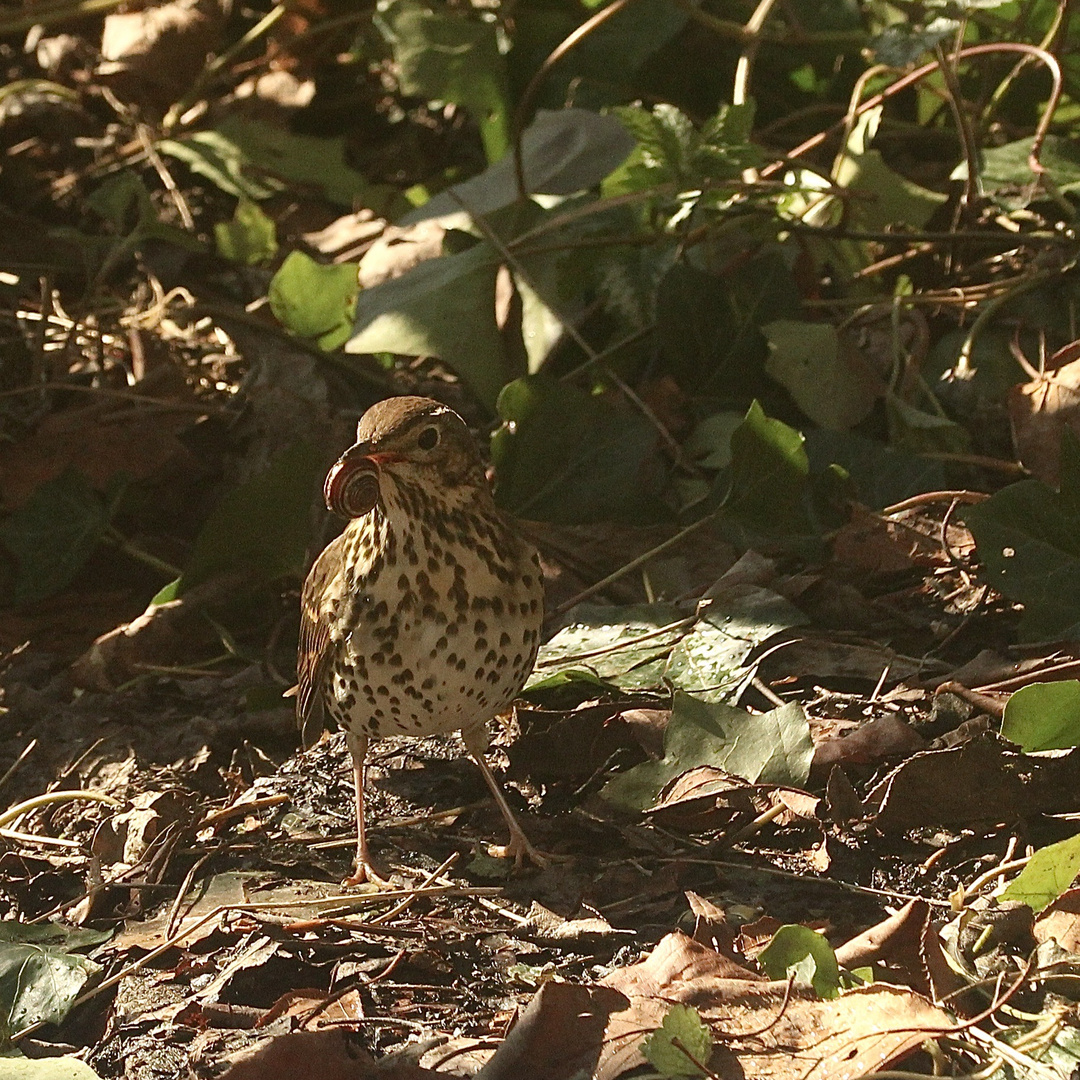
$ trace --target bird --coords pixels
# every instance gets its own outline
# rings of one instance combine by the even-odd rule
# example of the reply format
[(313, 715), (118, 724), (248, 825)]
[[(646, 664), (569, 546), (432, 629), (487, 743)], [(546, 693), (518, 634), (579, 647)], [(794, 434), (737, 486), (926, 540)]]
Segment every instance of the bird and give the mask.
[(365, 764), (369, 740), (390, 735), (425, 736), (459, 730), (509, 828), (510, 843), (492, 853), (546, 867), (550, 858), (529, 843), (484, 755), (490, 741), (486, 723), (515, 699), (533, 668), (540, 641), (543, 612), (543, 579), (537, 552), (494, 501), (477, 445), (463, 419), (450, 407), (426, 397), (396, 396), (376, 403), (360, 417), (355, 442), (328, 471), (323, 492), (327, 508), (347, 521), (342, 534), (323, 549), (302, 585), (296, 695), (297, 719), (307, 746), (320, 736), (327, 714), (344, 730), (353, 765), (357, 836), (355, 871), (344, 884), (388, 884), (370, 857), (364, 815)]

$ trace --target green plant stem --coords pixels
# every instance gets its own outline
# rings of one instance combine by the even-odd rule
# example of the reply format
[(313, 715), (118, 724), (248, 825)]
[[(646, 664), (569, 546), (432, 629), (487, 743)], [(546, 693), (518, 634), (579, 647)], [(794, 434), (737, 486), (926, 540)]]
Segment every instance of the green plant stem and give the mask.
[(606, 21), (628, 6), (633, 0), (615, 0), (589, 18), (564, 39), (547, 57), (528, 83), (514, 112), (511, 127), (511, 137), (515, 174), (519, 198), (524, 200), (529, 193), (526, 185), (522, 152), (522, 141), (524, 128), (540, 88), (555, 65), (587, 36)]
[(62, 790), (39, 795), (11, 807), (0, 814), (0, 827), (4, 827), (13, 822), (23, 815), (44, 806), (73, 801), (91, 801), (103, 803), (114, 808), (119, 808), (122, 804), (115, 799), (101, 792), (81, 790)]
[[(1063, 86), (1061, 66), (1052, 54), (1035, 46), (1013, 42), (997, 42), (968, 47), (955, 53), (954, 62), (974, 57), (1002, 52), (1022, 53), (1040, 59), (1050, 72), (1054, 81), (1050, 96), (1034, 132), (1028, 165), (1037, 176), (1044, 172), (1039, 160), (1040, 151), (1061, 98)], [(880, 93), (860, 104), (856, 111), (857, 116), (876, 107), (892, 96), (937, 70), (939, 65), (936, 60), (904, 75)], [(789, 166), (790, 161), (821, 145), (845, 121), (841, 121), (809, 138), (786, 154), (784, 158), (762, 168), (760, 176), (765, 177)]]
[(108, 543), (127, 556), (147, 566), (160, 572), (172, 580), (182, 575), (182, 570), (142, 549), (131, 543), (117, 530), (110, 525), (103, 538), (104, 542)]
[(204, 88), (217, 74), (223, 68), (252, 43), (267, 32), (283, 17), (287, 10), (286, 4), (278, 4), (244, 34), (231, 46), (208, 63), (194, 83), (184, 96), (169, 109), (162, 126), (165, 132), (169, 132), (189, 109), (198, 101)]

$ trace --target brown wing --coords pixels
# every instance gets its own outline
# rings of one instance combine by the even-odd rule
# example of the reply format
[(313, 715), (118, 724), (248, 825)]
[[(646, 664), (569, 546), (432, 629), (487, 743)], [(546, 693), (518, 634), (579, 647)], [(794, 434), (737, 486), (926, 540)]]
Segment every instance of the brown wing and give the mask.
[(341, 571), (342, 547), (340, 538), (327, 546), (312, 567), (304, 583), (301, 598), (301, 618), (297, 664), (297, 723), (301, 730), (303, 744), (308, 747), (317, 740), (324, 726), (323, 687), (333, 655), (330, 633), (330, 622), (333, 611), (335, 590), (330, 587)]

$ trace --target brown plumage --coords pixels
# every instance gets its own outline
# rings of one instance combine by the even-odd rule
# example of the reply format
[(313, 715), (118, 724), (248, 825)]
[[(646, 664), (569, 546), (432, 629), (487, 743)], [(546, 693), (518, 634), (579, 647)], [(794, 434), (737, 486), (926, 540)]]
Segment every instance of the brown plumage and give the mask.
[(345, 731), (354, 762), (358, 837), (356, 874), (349, 881), (381, 880), (371, 866), (364, 829), (363, 772), (368, 739), (393, 734), (423, 735), (460, 729), (510, 828), (509, 856), (545, 863), (521, 830), (483, 756), (488, 743), (486, 722), (513, 701), (531, 670), (538, 646), (542, 616), (542, 583), (537, 554), (495, 506), (474, 441), (459, 415), (434, 400), (401, 396), (378, 403), (365, 413), (358, 426), (357, 441), (329, 471), (324, 490), (328, 507), (350, 521), (344, 531), (315, 561), (302, 590), (296, 713), (307, 743), (321, 731), (326, 711)]

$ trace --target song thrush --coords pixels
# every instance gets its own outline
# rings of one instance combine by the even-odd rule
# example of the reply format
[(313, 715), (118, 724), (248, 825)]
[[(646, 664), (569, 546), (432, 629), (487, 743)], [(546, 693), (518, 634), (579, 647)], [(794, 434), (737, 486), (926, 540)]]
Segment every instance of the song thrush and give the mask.
[(385, 400), (368, 409), (359, 422), (356, 442), (330, 470), (323, 489), (328, 508), (349, 520), (344, 532), (323, 551), (303, 583), (296, 712), (307, 743), (321, 731), (324, 708), (344, 730), (354, 763), (357, 830), (357, 866), (348, 883), (382, 880), (371, 865), (364, 824), (364, 767), (369, 738), (397, 734), (422, 736), (459, 729), (510, 829), (510, 843), (501, 853), (545, 865), (545, 858), (532, 847), (514, 816), (483, 754), (488, 744), (487, 721), (514, 700), (532, 668), (538, 647), (542, 615), (542, 583), (537, 554), (494, 503), (476, 446), (463, 420), (450, 408), (427, 398), (406, 396)]

